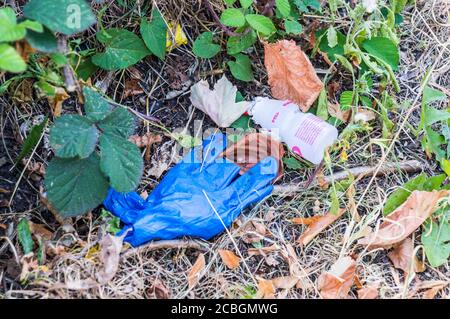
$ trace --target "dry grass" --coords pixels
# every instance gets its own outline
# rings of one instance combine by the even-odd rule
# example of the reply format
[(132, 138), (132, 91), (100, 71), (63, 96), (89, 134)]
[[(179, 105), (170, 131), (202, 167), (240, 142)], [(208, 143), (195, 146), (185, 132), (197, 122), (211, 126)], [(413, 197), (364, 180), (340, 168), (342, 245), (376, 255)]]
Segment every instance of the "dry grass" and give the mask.
[[(349, 255), (356, 256), (358, 277), (363, 286), (379, 283), (381, 298), (421, 298), (424, 292), (416, 289), (421, 282), (438, 281), (449, 283), (450, 268), (448, 264), (436, 269), (427, 265), (426, 271), (413, 277), (405, 278), (388, 260), (386, 251), (365, 251), (355, 243), (369, 224), (373, 226), (378, 222), (386, 196), (411, 177), (400, 172), (380, 178), (365, 178), (354, 183), (355, 190), (353, 201), (362, 220), (355, 220), (347, 213), (305, 247), (296, 246), (295, 241), (304, 230), (304, 226), (294, 225), (289, 221), (292, 217), (309, 216), (328, 211), (330, 204), (329, 192), (316, 187), (301, 191), (289, 197), (274, 196), (243, 214), (228, 233), (224, 233), (208, 242), (201, 242), (202, 251), (193, 248), (151, 249), (128, 250), (123, 253), (117, 274), (109, 283), (97, 288), (81, 290), (53, 289), (55, 285), (92, 276), (101, 267), (97, 255), (86, 259), (86, 255), (104, 234), (104, 227), (94, 214), (80, 218), (75, 225), (88, 225), (80, 232), (71, 232), (60, 238), (61, 242), (71, 236), (75, 237), (64, 254), (53, 258), (49, 264), (49, 270), (37, 272), (23, 287), (10, 278), (4, 270), (0, 272), (0, 298), (149, 298), (158, 297), (189, 298), (243, 298), (256, 289), (258, 278), (267, 279), (290, 275), (289, 263), (293, 257), (304, 289), (295, 288), (277, 291), (277, 297), (294, 298), (321, 298), (317, 288), (317, 277), (341, 257)], [(450, 48), (449, 44), (450, 30), (448, 19), (450, 8), (448, 1), (418, 1), (418, 5), (404, 14), (405, 21), (401, 28), (401, 66), (398, 75), (401, 91), (398, 97), (401, 108), (393, 117), (396, 124), (393, 140), (380, 147), (381, 129), (379, 123), (370, 133), (353, 141), (347, 162), (340, 162), (338, 153), (332, 155), (332, 170), (337, 171), (351, 167), (414, 159), (423, 162), (424, 171), (433, 174), (438, 171), (435, 163), (426, 159), (420, 148), (420, 143), (410, 129), (418, 124), (421, 82), (427, 71), (431, 70), (430, 85), (441, 90), (450, 96)], [(189, 62), (186, 73), (190, 76), (201, 74), (211, 80), (222, 72), (223, 56), (211, 61), (199, 61), (192, 55), (190, 45), (174, 51), (165, 62), (145, 61), (137, 66), (144, 76), (147, 99), (122, 101), (145, 114), (156, 105), (152, 102), (162, 99), (171, 89), (165, 77), (169, 69), (176, 67), (177, 57), (184, 55)], [(157, 2), (160, 9), (173, 20), (180, 21), (185, 28), (191, 43), (199, 33), (206, 29), (216, 30), (217, 26), (207, 20), (197, 1), (166, 0)], [(191, 128), (194, 119), (201, 120), (206, 128), (211, 124), (199, 111), (194, 112), (184, 92), (177, 98), (175, 103), (163, 102), (151, 115), (159, 116), (179, 114), (179, 121), (162, 121), (171, 128), (181, 125)], [(45, 107), (31, 101), (19, 107), (6, 107), (1, 110), (1, 131), (16, 132), (22, 124), (45, 112)], [(46, 223), (40, 212), (44, 210), (38, 201), (36, 185), (25, 178), (22, 183), (29, 186), (28, 206), (21, 211), (9, 211), (0, 215), (0, 223), (9, 224), (24, 216), (32, 216)], [(266, 227), (267, 233), (261, 237), (262, 246), (276, 245), (277, 250), (265, 256), (249, 256), (248, 251), (254, 245), (246, 243), (244, 234), (248, 236), (248, 224), (252, 222), (258, 222)], [(253, 59), (256, 80), (248, 86), (239, 84), (239, 89), (248, 97), (269, 94), (261, 54), (254, 50)], [(103, 86), (119, 101), (125, 78), (130, 76), (129, 71), (107, 73), (101, 72), (93, 81)], [(206, 265), (200, 283), (190, 290), (186, 276), (200, 252), (205, 253)], [(132, 14), (117, 17), (116, 8), (111, 7), (104, 16), (105, 26), (122, 25), (131, 29), (138, 25)], [(244, 257), (239, 268), (230, 271), (221, 260), (217, 249), (229, 249)], [(2, 240), (0, 244), (0, 256), (14, 259), (14, 251), (18, 251), (18, 244)], [(305, 180), (310, 170), (288, 173), (284, 181), (298, 182)], [(146, 173), (140, 188), (149, 190), (158, 182), (157, 178)], [(50, 153), (47, 145), (33, 159), (45, 163)], [(352, 200), (342, 193), (339, 202), (350, 212)], [(437, 296), (448, 299), (450, 289), (448, 285)], [(166, 142), (164, 153), (171, 153), (175, 143)], [(13, 159), (16, 150), (9, 150), (5, 143), (6, 155)], [(158, 129), (143, 123), (142, 131)], [(20, 190), (17, 195), (22, 200), (27, 195)], [(347, 25), (349, 21), (344, 17), (338, 22)], [(297, 256), (293, 256), (289, 246), (294, 247)], [(13, 239), (14, 230), (6, 234)], [(2, 104), (11, 105), (10, 101), (2, 100)], [(166, 164), (175, 159), (168, 157)], [(421, 243), (416, 240), (416, 248)], [(221, 1), (215, 3), (219, 8)], [(110, 79), (107, 86), (105, 79)]]

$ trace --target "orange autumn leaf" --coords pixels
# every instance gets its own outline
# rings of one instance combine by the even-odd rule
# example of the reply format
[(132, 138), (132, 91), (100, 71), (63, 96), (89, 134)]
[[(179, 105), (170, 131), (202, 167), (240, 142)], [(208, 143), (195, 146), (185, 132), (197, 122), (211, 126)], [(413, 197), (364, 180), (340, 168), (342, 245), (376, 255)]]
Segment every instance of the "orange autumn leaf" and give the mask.
[(414, 254), (414, 244), (411, 238), (407, 238), (401, 242), (397, 245), (394, 248), (388, 255), (389, 258), (392, 262), (395, 268), (402, 269), (405, 273), (409, 273), (412, 269), (413, 272), (422, 272), (425, 270), (423, 265)]
[(450, 195), (450, 190), (442, 190), (429, 192), (425, 191), (414, 191), (403, 204), (394, 211), (385, 217), (378, 230), (369, 234), (358, 241), (359, 244), (367, 246), (371, 249), (380, 248), (389, 248), (394, 245), (401, 242), (411, 234), (435, 211), (438, 201)]
[(283, 167), (282, 160), (284, 153), (284, 149), (281, 143), (275, 140), (268, 135), (260, 133), (252, 133), (247, 135), (237, 142), (226, 149), (221, 156), (225, 157), (236, 164), (241, 167), (240, 175), (246, 172), (267, 156), (273, 156), (278, 162), (279, 169), (278, 178), (283, 174)]
[(298, 238), (297, 242), (302, 245), (306, 245), (321, 232), (335, 221), (344, 214), (345, 210), (344, 209), (340, 209), (337, 214), (328, 213), (322, 216), (316, 216), (316, 220), (311, 223), (303, 234)]
[(346, 299), (355, 279), (356, 263), (352, 258), (347, 256), (338, 260), (327, 272), (321, 274), (318, 279), (318, 288), (323, 299)]
[(69, 98), (70, 97), (66, 90), (60, 87), (57, 87), (54, 96), (49, 96), (47, 97), (49, 104), (53, 106), (52, 107), (53, 113), (55, 117), (59, 117), (61, 115), (63, 102)]
[(296, 217), (291, 219), (291, 222), (298, 225), (304, 225), (308, 226), (314, 223), (316, 223), (323, 217), (321, 216), (313, 216), (311, 217)]
[(358, 299), (377, 299), (379, 295), (379, 290), (378, 285), (374, 285), (374, 286), (363, 287), (363, 288), (357, 290)]
[(239, 267), (240, 261), (241, 259), (233, 252), (229, 250), (221, 249), (219, 249), (218, 252), (222, 260), (227, 267), (231, 269), (235, 269), (235, 268)]
[(191, 268), (188, 274), (188, 280), (189, 288), (191, 289), (196, 286), (203, 273), (206, 264), (205, 259), (205, 257), (203, 253), (201, 253), (194, 264)]
[(270, 280), (266, 280), (262, 278), (258, 280), (258, 290), (256, 296), (257, 298), (270, 299), (274, 299), (275, 297), (275, 288), (272, 281)]
[(323, 87), (323, 84), (318, 77), (307, 55), (291, 40), (281, 40), (272, 44), (264, 43), (265, 57), (265, 65), (267, 70), (269, 83), (273, 97), (282, 100), (291, 100), (298, 104), (303, 112), (308, 111), (310, 107), (318, 97)]

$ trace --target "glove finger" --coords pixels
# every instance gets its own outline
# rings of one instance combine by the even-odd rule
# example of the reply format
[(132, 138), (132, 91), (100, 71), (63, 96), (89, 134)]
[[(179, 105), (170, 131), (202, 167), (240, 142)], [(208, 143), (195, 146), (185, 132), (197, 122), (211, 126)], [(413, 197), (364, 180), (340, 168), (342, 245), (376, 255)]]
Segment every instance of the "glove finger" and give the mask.
[(235, 179), (239, 175), (240, 167), (229, 161), (222, 163), (215, 163), (209, 164), (205, 169), (204, 167), (205, 172), (201, 176), (209, 181), (211, 186), (208, 190), (217, 190), (222, 189), (230, 185)]
[(249, 192), (259, 191), (259, 190), (263, 189), (268, 185), (276, 178), (278, 171), (278, 165), (277, 160), (273, 157), (269, 156), (260, 161), (260, 162), (239, 178), (230, 185), (240, 198), (246, 198)]
[(141, 211), (148, 205), (145, 200), (136, 193), (137, 192), (121, 193), (116, 191), (112, 188), (109, 188), (108, 194), (103, 203), (106, 209), (116, 216), (123, 222), (126, 224), (130, 224), (134, 223), (137, 218), (141, 215)]

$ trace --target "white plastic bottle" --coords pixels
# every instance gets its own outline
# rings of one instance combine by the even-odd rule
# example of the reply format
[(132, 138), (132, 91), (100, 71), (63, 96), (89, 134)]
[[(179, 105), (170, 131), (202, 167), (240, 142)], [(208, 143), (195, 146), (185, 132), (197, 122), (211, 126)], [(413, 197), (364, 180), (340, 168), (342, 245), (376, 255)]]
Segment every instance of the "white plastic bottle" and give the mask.
[(332, 144), (337, 139), (338, 133), (336, 128), (313, 114), (301, 112), (296, 104), (291, 101), (272, 100), (268, 98), (258, 97), (248, 112), (252, 117), (253, 121), (269, 131), (279, 134), (281, 141), (286, 143), (291, 150), (295, 153), (314, 164), (318, 164), (322, 161), (326, 147)]

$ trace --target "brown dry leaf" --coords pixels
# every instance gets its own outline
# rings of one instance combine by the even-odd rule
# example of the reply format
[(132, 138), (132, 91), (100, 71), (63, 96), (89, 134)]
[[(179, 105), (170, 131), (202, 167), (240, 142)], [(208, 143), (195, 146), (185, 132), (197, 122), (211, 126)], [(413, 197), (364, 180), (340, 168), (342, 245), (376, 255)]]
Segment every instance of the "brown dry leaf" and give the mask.
[(99, 284), (105, 284), (109, 282), (115, 275), (118, 269), (120, 258), (120, 254), (123, 245), (123, 241), (125, 234), (121, 236), (113, 236), (107, 233), (102, 239), (100, 243), (100, 259), (103, 264), (103, 268), (98, 272), (96, 277)]
[(34, 235), (39, 238), (42, 238), (46, 240), (51, 240), (53, 235), (53, 233), (47, 229), (44, 225), (40, 224), (33, 223), (32, 221), (28, 221), (30, 232)]
[(364, 287), (358, 290), (357, 291), (358, 299), (377, 299), (379, 295), (379, 289), (378, 285), (374, 285), (372, 286)]
[(265, 65), (267, 70), (269, 83), (273, 97), (282, 100), (291, 100), (298, 104), (303, 112), (308, 111), (310, 107), (318, 97), (323, 86), (306, 54), (291, 40), (281, 40), (272, 44), (264, 43), (265, 55)]
[(18, 52), (25, 62), (29, 63), (29, 56), (34, 53), (38, 51), (37, 50), (30, 46), (30, 45), (27, 41), (23, 40), (21, 41), (16, 42), (16, 51)]
[(441, 290), (447, 285), (443, 284), (441, 285), (439, 285), (426, 290), (423, 294), (422, 297), (422, 299), (434, 299), (439, 292)]
[(249, 256), (262, 255), (268, 254), (277, 251), (281, 249), (276, 245), (274, 243), (273, 245), (260, 248), (250, 248), (247, 250), (249, 255)]
[(258, 290), (256, 294), (256, 297), (260, 299), (260, 298), (265, 299), (274, 299), (275, 297), (275, 288), (273, 284), (272, 280), (266, 280), (262, 278), (258, 279)]
[(359, 240), (358, 243), (369, 247), (369, 249), (382, 248), (388, 248), (402, 241), (415, 231), (434, 211), (439, 200), (450, 195), (450, 190), (442, 190), (429, 192), (425, 191), (414, 191), (403, 204), (394, 211), (385, 217), (378, 230)]
[(338, 260), (327, 272), (321, 274), (318, 279), (318, 288), (321, 294), (322, 298), (327, 299), (344, 299), (348, 298), (348, 294), (354, 282), (356, 267), (356, 262), (352, 258), (347, 256)]
[(357, 122), (357, 121), (361, 121), (365, 123), (370, 121), (376, 119), (376, 115), (373, 111), (362, 108), (358, 108), (358, 109), (354, 117), (354, 121)]
[(241, 259), (233, 252), (229, 250), (221, 249), (219, 249), (218, 252), (222, 260), (226, 266), (230, 269), (234, 269), (238, 267), (239, 267), (240, 261)]
[(296, 217), (291, 219), (291, 222), (298, 225), (304, 225), (308, 226), (314, 223), (316, 223), (323, 217), (321, 216), (313, 216), (311, 217)]
[(321, 232), (330, 225), (343, 215), (345, 211), (344, 209), (340, 209), (337, 214), (328, 213), (322, 216), (319, 216), (316, 221), (315, 221), (309, 225), (305, 232), (301, 235), (297, 241), (299, 244), (305, 246)]
[(61, 115), (63, 102), (69, 98), (70, 97), (66, 91), (66, 90), (60, 87), (56, 87), (56, 92), (54, 96), (48, 97), (47, 98), (49, 103), (52, 107), (52, 110), (55, 117), (59, 117)]
[(160, 279), (154, 279), (147, 290), (147, 295), (149, 298), (158, 299), (169, 299), (171, 298), (171, 294), (169, 290), (163, 283)]
[(139, 135), (132, 135), (129, 137), (129, 141), (136, 145), (137, 147), (142, 148), (147, 146), (151, 146), (155, 143), (160, 143), (162, 140), (162, 136), (160, 135), (149, 132), (141, 136)]
[(268, 156), (274, 157), (278, 162), (278, 179), (283, 175), (283, 166), (282, 159), (284, 155), (284, 148), (282, 144), (272, 138), (268, 135), (260, 133), (252, 133), (247, 135), (236, 143), (228, 147), (221, 155), (240, 166), (241, 168), (240, 174), (244, 174), (246, 172), (260, 161)]
[(203, 272), (206, 265), (204, 253), (200, 253), (196, 261), (192, 267), (191, 268), (188, 274), (188, 279), (189, 289), (191, 289), (195, 287), (200, 279), (203, 275)]
[(397, 245), (394, 248), (388, 255), (389, 258), (393, 264), (395, 268), (401, 269), (406, 273), (410, 272), (411, 266), (413, 272), (421, 272), (425, 271), (423, 263), (420, 262), (416, 256), (413, 256), (414, 250), (414, 244), (411, 238), (408, 237)]
[(294, 287), (297, 283), (299, 280), (299, 278), (294, 276), (283, 276), (272, 279), (271, 281), (274, 287), (280, 289), (290, 289)]
[(141, 88), (139, 79), (135, 78), (131, 78), (127, 80), (126, 79), (124, 86), (123, 94), (122, 95), (122, 99), (125, 99), (131, 96), (132, 96), (144, 93), (144, 90)]
[(328, 103), (328, 113), (332, 116), (346, 123), (349, 121), (351, 113), (351, 110), (342, 111), (338, 103)]

